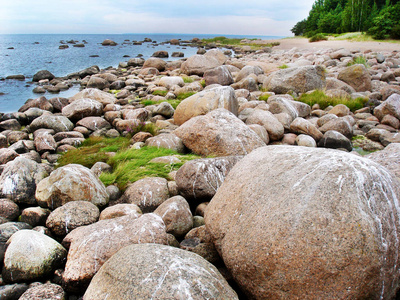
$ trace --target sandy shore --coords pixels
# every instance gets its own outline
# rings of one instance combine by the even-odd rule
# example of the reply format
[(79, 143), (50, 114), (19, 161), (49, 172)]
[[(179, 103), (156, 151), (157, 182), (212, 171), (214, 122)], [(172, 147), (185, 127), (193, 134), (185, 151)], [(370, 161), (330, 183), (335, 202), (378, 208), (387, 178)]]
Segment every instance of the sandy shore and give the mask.
[[(349, 50), (354, 51), (358, 50), (363, 52), (367, 50), (385, 52), (400, 51), (400, 44), (393, 43), (379, 42), (356, 42), (344, 40), (335, 40), (323, 41), (311, 43), (308, 42), (308, 39), (304, 38), (290, 38), (286, 39), (279, 39), (280, 45), (273, 48), (276, 49), (289, 50), (295, 47), (299, 49), (317, 50), (322, 49), (334, 49), (345, 48)], [(275, 42), (278, 40), (263, 40), (262, 43), (270, 43)]]

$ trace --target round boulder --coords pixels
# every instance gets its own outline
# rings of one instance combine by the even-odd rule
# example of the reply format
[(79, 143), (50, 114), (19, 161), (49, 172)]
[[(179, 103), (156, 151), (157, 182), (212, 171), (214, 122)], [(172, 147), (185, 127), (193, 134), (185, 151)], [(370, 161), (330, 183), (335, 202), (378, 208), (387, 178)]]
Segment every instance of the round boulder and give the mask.
[(95, 276), (91, 282), (84, 296), (86, 300), (107, 298), (114, 299), (190, 299), (196, 300), (205, 299), (238, 299), (237, 295), (214, 266), (196, 254), (169, 246), (150, 244), (139, 244), (123, 248), (108, 260)]
[(56, 170), (50, 174), (51, 175), (38, 183), (36, 191), (36, 199), (40, 206), (54, 209), (67, 203), (73, 201), (88, 201), (100, 207), (105, 206), (108, 202), (109, 198), (104, 185), (97, 177), (94, 173), (84, 166), (75, 164), (70, 164)]
[(398, 245), (400, 236), (400, 183), (387, 169), (372, 161), (349, 153), (329, 149), (283, 146), (270, 146), (257, 149), (238, 162), (229, 174), (206, 209), (205, 223), (214, 240), (216, 247), (235, 280), (252, 299), (393, 299), (399, 287), (400, 253)]

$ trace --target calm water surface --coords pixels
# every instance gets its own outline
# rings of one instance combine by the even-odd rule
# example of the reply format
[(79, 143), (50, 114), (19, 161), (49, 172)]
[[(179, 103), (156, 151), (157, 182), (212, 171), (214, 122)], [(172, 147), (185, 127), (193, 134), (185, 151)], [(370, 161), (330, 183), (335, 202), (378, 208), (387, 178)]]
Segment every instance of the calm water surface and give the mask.
[[(168, 51), (170, 55), (176, 51), (183, 52), (186, 58), (196, 54), (198, 48), (177, 46), (167, 44), (156, 46), (151, 43), (144, 43), (140, 45), (133, 45), (131, 41), (142, 41), (147, 37), (159, 43), (175, 38), (183, 40), (190, 40), (195, 37), (202, 38), (210, 38), (216, 35), (141, 34), (58, 34), (38, 34), (34, 35), (0, 35), (0, 78), (4, 78), (9, 75), (23, 74), (27, 79), (23, 81), (11, 80), (0, 80), (0, 112), (4, 113), (17, 111), (27, 99), (42, 96), (31, 92), (36, 85), (31, 83), (32, 77), (37, 71), (47, 69), (57, 77), (65, 76), (71, 73), (79, 71), (96, 64), (102, 69), (110, 66), (117, 67), (119, 63), (142, 53), (144, 59), (149, 58), (155, 51), (162, 50)], [(54, 97), (71, 97), (79, 91), (79, 85), (57, 94), (44, 94), (48, 99)], [(68, 49), (59, 50), (60, 41), (65, 41), (74, 40), (80, 43), (84, 40), (87, 42), (83, 48), (74, 47), (70, 43)], [(115, 41), (119, 45), (112, 47), (105, 47), (100, 44), (105, 38)], [(249, 38), (253, 37), (266, 39), (281, 38), (268, 36), (263, 37), (255, 36), (245, 36)], [(180, 58), (170, 58), (165, 60), (175, 60)], [(92, 55), (98, 55), (98, 57), (89, 57)], [(244, 36), (235, 36), (243, 39)], [(130, 41), (124, 43), (125, 39)]]

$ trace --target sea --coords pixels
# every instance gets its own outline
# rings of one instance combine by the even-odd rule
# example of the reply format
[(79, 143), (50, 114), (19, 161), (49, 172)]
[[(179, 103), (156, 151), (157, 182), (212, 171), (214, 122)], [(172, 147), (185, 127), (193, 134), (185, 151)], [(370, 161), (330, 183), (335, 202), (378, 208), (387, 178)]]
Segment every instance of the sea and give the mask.
[[(91, 66), (96, 65), (103, 69), (110, 66), (117, 67), (119, 63), (141, 55), (145, 59), (151, 57), (154, 52), (160, 50), (167, 50), (170, 55), (175, 51), (183, 52), (186, 58), (196, 54), (198, 48), (192, 47), (186, 47), (160, 43), (173, 39), (190, 40), (194, 38), (211, 38), (219, 35), (171, 34), (0, 34), (0, 112), (4, 113), (15, 112), (28, 100), (44, 96), (49, 99), (55, 97), (70, 97), (79, 92), (80, 86), (75, 85), (67, 91), (63, 91), (57, 94), (36, 94), (31, 91), (37, 86), (31, 82), (34, 74), (40, 70), (48, 70), (57, 77), (62, 77), (74, 72), (79, 71)], [(275, 36), (259, 36), (223, 35), (230, 38), (245, 38), (278, 39), (283, 37)], [(82, 44), (85, 40), (85, 47), (75, 47), (71, 44), (66, 44), (70, 47), (66, 49), (59, 49), (59, 46), (72, 40)], [(25, 75), (25, 80), (21, 81), (17, 80), (5, 79), (8, 75)], [(116, 42), (118, 46), (102, 46), (101, 43), (106, 39), (110, 39)], [(159, 44), (147, 42), (140, 45), (134, 45), (132, 41), (143, 41), (146, 37)], [(166, 61), (179, 59), (170, 57)]]

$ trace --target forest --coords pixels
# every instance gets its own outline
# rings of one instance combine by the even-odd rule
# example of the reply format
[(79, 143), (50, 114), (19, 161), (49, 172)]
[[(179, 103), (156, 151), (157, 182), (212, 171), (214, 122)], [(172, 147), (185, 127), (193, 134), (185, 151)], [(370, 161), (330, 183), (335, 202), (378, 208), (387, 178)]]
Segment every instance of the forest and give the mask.
[(375, 39), (400, 39), (400, 0), (316, 0), (307, 18), (297, 23), (291, 30), (296, 36), (304, 36), (311, 37), (319, 33), (330, 34), (338, 34), (348, 32), (365, 32), (370, 35)]

